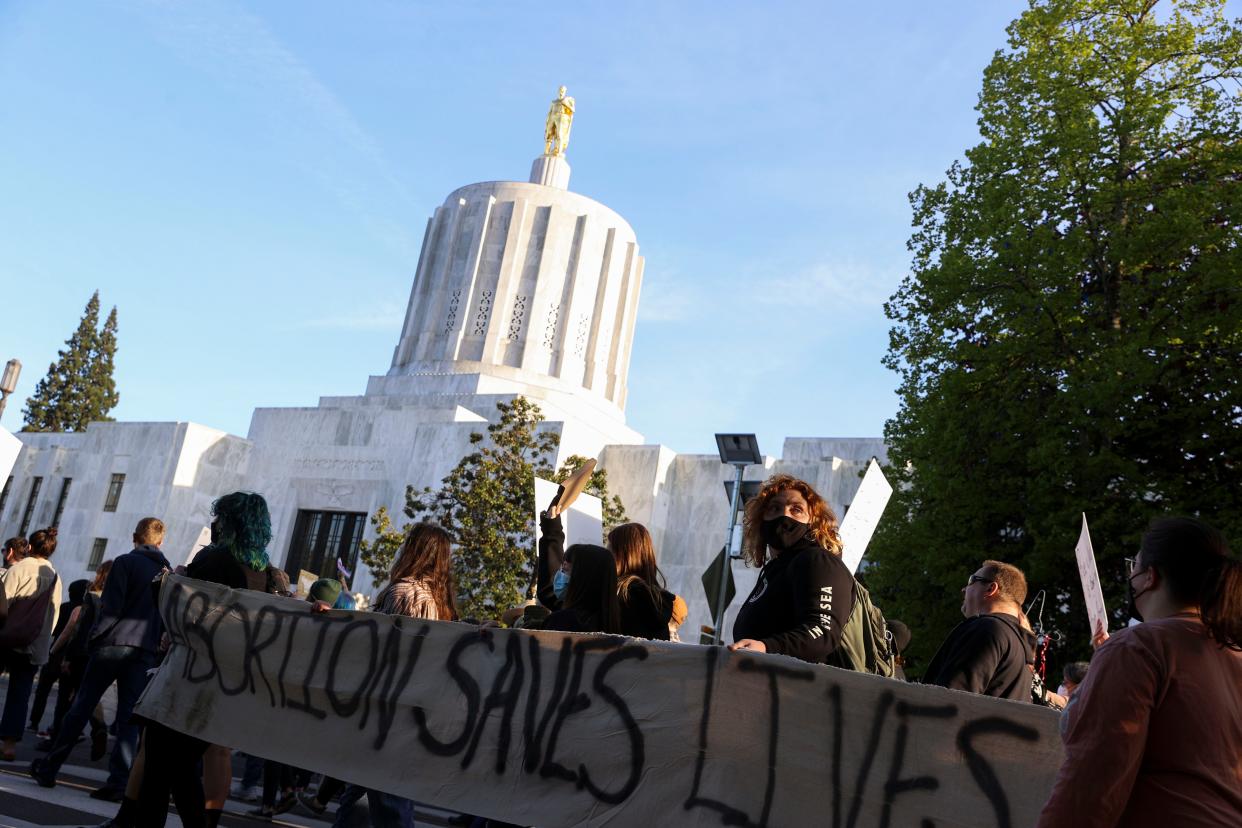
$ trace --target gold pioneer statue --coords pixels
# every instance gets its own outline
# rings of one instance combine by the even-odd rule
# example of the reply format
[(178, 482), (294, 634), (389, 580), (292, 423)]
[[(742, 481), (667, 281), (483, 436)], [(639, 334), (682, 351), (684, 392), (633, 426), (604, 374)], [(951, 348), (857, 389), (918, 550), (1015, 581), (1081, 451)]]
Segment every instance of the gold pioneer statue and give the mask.
[(566, 96), (566, 86), (559, 86), (558, 97), (552, 101), (545, 127), (545, 155), (552, 156), (563, 155), (567, 147), (575, 108), (574, 98)]

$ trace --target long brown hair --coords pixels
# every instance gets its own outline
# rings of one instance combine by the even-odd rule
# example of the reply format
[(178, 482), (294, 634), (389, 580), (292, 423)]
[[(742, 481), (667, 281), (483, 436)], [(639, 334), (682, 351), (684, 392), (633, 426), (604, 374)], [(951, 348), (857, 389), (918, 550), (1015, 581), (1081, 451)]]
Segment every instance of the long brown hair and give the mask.
[(746, 504), (744, 513), (742, 555), (745, 560), (753, 566), (760, 567), (765, 563), (767, 550), (762, 538), (763, 513), (768, 500), (778, 492), (788, 489), (793, 489), (799, 492), (807, 502), (810, 513), (810, 535), (820, 546), (833, 555), (840, 557), (843, 546), (838, 533), (838, 521), (830, 506), (808, 483), (789, 475), (779, 474), (768, 479), (763, 485), (759, 493)]
[(88, 589), (91, 592), (102, 592), (109, 573), (113, 565), (113, 559), (108, 559), (99, 564), (94, 578)]
[(442, 620), (457, 620), (458, 614), (455, 597), (455, 584), (452, 572), (451, 555), (452, 539), (448, 532), (436, 524), (421, 522), (412, 527), (406, 537), (390, 572), (389, 581), (391, 585), (401, 580), (410, 579), (422, 581), (431, 592), (437, 608), (437, 613)]
[(572, 568), (563, 608), (576, 610), (586, 631), (614, 634), (620, 634), (620, 611), (618, 602), (616, 565), (611, 552), (599, 546), (584, 544), (573, 544), (566, 552), (567, 557), (572, 555)]
[(623, 600), (628, 600), (630, 588), (638, 584), (650, 592), (654, 603), (658, 605), (660, 593), (665, 589), (665, 579), (658, 567), (653, 542), (649, 531), (640, 523), (626, 523), (616, 527), (609, 532), (607, 542), (616, 564), (619, 594)]
[(1228, 545), (1220, 532), (1202, 521), (1186, 517), (1165, 517), (1154, 520), (1142, 538), (1140, 557), (1145, 565), (1155, 567), (1167, 582), (1171, 596), (1182, 604), (1199, 608), (1200, 616), (1210, 635), (1223, 647), (1242, 651), (1242, 562), (1231, 557)]

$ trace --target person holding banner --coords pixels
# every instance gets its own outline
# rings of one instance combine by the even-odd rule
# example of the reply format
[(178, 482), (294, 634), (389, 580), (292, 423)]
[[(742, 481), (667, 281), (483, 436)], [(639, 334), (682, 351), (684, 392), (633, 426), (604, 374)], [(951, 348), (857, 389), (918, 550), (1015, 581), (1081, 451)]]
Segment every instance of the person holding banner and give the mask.
[(1242, 825), (1242, 605), (1242, 562), (1232, 557), (1221, 533), (1192, 518), (1172, 517), (1155, 520), (1144, 535), (1129, 576), (1133, 616), (1144, 622), (1115, 633), (1099, 647), (1065, 717), (1065, 759), (1038, 822), (1040, 828), (1119, 825), (1156, 828)]
[(746, 503), (743, 528), (743, 556), (751, 565), (763, 567), (754, 589), (738, 612), (733, 629), (735, 641), (728, 649), (785, 654), (813, 663), (825, 663), (836, 652), (854, 604), (853, 576), (840, 558), (843, 547), (838, 532), (838, 521), (825, 500), (807, 483), (788, 475), (776, 475), (765, 482), (758, 495)]
[[(386, 614), (433, 620), (455, 621), (458, 617), (451, 563), (451, 537), (445, 529), (432, 523), (423, 522), (412, 526), (390, 571), (389, 583), (376, 598), (377, 611)], [(371, 828), (404, 828), (413, 824), (413, 802), (403, 797), (353, 784), (346, 784), (334, 822), (334, 828), (342, 828), (356, 824), (353, 814), (359, 801), (366, 796)], [(313, 800), (315, 804), (327, 805), (321, 790), (322, 799)]]
[[(228, 790), (228, 776), (216, 781), (214, 768), (229, 758), (227, 749), (207, 751), (214, 745), (151, 721), (144, 730), (142, 749), (145, 753), (137, 802), (130, 798), (128, 786), (121, 808), (112, 823), (119, 825), (138, 825), (144, 828), (161, 828), (166, 822), (170, 794), (176, 804), (179, 817), (184, 828), (215, 828)], [(289, 582), (285, 573), (270, 564), (267, 548), (272, 536), (270, 513), (264, 497), (256, 493), (239, 491), (221, 497), (212, 504), (211, 544), (200, 550), (186, 568), (188, 577), (220, 584), (235, 589), (247, 589), (274, 594), (289, 594)], [(205, 771), (211, 783), (223, 782), (223, 796), (213, 790), (210, 803), (204, 792), (203, 777)]]
[[(669, 640), (671, 628), (678, 613), (675, 608), (679, 601), (684, 608), (684, 601), (666, 589), (664, 578), (658, 567), (651, 535), (642, 524), (628, 523), (616, 527), (609, 532), (607, 545), (616, 563), (620, 612), (620, 628), (623, 635), (658, 640)], [(684, 621), (684, 609), (679, 616)]]

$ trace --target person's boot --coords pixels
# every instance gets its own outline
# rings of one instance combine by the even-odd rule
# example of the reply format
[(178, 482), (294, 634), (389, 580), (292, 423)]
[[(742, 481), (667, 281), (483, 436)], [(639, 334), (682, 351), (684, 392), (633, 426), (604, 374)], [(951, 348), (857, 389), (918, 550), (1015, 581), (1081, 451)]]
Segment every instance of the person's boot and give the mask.
[(44, 759), (36, 759), (31, 764), (28, 771), (30, 776), (42, 787), (48, 788), (52, 788), (56, 786), (56, 775), (47, 767)]

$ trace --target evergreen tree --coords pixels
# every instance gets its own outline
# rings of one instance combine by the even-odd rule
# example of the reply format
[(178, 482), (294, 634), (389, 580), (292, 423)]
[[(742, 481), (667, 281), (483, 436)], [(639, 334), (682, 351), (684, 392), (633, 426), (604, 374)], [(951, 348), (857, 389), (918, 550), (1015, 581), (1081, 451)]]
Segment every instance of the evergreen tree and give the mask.
[[(454, 534), (454, 569), (460, 609), (465, 616), (492, 618), (525, 600), (532, 579), (534, 558), (534, 477), (561, 482), (586, 459), (576, 455), (567, 458), (555, 475), (550, 462), (559, 444), (559, 434), (537, 429), (543, 418), (539, 405), (519, 396), (511, 403), (498, 402), (498, 421), (489, 425), (486, 434), (474, 431), (469, 440), (476, 450), (462, 458), (437, 489), (407, 487), (404, 513), (411, 521), (434, 520)], [(382, 507), (370, 519), (376, 537), (361, 544), (361, 558), (377, 584), (384, 583), (411, 523), (395, 529), (388, 510)], [(628, 520), (621, 499), (608, 493), (606, 472), (601, 469), (594, 471), (585, 491), (602, 499), (604, 532)]]
[(119, 400), (112, 374), (117, 343), (117, 318), (115, 306), (111, 311), (102, 329), (98, 329), (100, 304), (97, 290), (88, 302), (78, 327), (58, 353), (57, 361), (50, 365), (46, 377), (38, 383), (24, 410), (25, 431), (83, 431), (92, 421), (110, 421), (109, 413)]
[(914, 630), (912, 654), (924, 662), (960, 616), (955, 595), (987, 556), (1019, 564), (1035, 590), (1047, 589), (1047, 624), (1066, 635), (1065, 659), (1089, 653), (1089, 632), (1073, 553), (1082, 511), (1088, 514), (1106, 600), (1118, 625), (1126, 591), (1121, 558), (1134, 554), (1147, 521), (1161, 512), (1195, 513), (1236, 538), (1242, 529), (1242, 261), (1242, 36), (1224, 15), (1224, 0), (1036, 0), (1009, 28), (1008, 44), (985, 70), (978, 106), (981, 142), (950, 168), (945, 182), (913, 192), (912, 270), (885, 308), (894, 325), (886, 364), (902, 375), (900, 412), (885, 426), (896, 492), (869, 550), (868, 580), (886, 614), (906, 620)]

